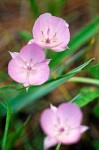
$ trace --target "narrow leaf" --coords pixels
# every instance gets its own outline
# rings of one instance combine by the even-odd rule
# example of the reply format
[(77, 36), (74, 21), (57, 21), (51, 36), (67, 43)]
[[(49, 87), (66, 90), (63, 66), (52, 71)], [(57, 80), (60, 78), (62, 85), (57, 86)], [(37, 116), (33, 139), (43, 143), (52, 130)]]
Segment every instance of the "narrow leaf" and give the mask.
[(25, 31), (20, 31), (19, 33), (19, 37), (27, 42), (31, 39), (32, 39), (32, 34), (29, 33)]
[(28, 123), (30, 119), (30, 115), (26, 120), (17, 130), (13, 132), (8, 136), (7, 149), (8, 150), (14, 149), (13, 148), (16, 142), (20, 137), (23, 132), (24, 129)]
[(97, 88), (91, 87), (92, 88), (88, 87), (86, 87), (82, 89), (78, 95), (77, 94), (75, 98), (73, 98), (72, 102), (73, 102), (77, 103), (79, 107), (82, 107), (93, 101), (94, 99), (99, 98), (99, 90)]
[(6, 104), (7, 106), (6, 105), (7, 110), (7, 114), (6, 121), (4, 134), (2, 144), (2, 150), (6, 150), (6, 146), (7, 140), (8, 130), (10, 122), (11, 114), (11, 110), (8, 104)]

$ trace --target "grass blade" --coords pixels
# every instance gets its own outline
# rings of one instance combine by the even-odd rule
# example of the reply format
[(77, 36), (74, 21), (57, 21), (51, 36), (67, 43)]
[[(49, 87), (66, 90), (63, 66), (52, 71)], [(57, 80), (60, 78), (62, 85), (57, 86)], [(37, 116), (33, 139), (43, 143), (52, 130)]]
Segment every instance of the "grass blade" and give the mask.
[(37, 3), (37, 0), (28, 0), (30, 1), (30, 5), (34, 16), (36, 20), (36, 18), (40, 15), (40, 10)]
[(10, 123), (11, 114), (11, 110), (8, 104), (5, 105), (7, 105), (6, 110), (7, 108), (7, 114), (6, 121), (4, 134), (2, 144), (2, 150), (6, 150), (7, 137), (9, 125)]
[(8, 136), (7, 149), (8, 150), (12, 150), (13, 149), (16, 142), (20, 137), (24, 130), (26, 126), (30, 120), (31, 117), (29, 116), (26, 120), (22, 125), (20, 125), (18, 129), (15, 129), (17, 130), (13, 132)]
[(99, 80), (90, 78), (80, 77), (73, 77), (68, 81), (73, 82), (85, 83), (97, 85), (99, 86)]

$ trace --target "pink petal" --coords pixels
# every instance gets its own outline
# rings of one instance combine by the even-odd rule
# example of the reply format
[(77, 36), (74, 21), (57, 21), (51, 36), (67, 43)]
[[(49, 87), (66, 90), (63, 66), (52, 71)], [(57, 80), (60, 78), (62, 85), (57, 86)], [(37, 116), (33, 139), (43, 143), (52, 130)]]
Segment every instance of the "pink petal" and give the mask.
[(64, 47), (67, 46), (70, 40), (70, 33), (69, 28), (66, 27), (65, 24), (61, 24), (63, 25), (60, 27), (58, 32), (57, 33), (58, 41), (56, 42), (61, 42), (59, 41), (63, 42), (62, 46), (60, 47)]
[(36, 41), (40, 41), (40, 38), (43, 30), (44, 35), (46, 36), (46, 35), (48, 28), (49, 20), (51, 16), (51, 14), (50, 13), (46, 13), (39, 16), (39, 17), (35, 22), (33, 27), (33, 31), (31, 32), (33, 32), (33, 36), (35, 40)]
[(50, 69), (48, 65), (47, 64), (43, 62), (43, 63), (38, 64), (35, 66), (35, 70), (33, 71), (31, 71), (29, 78), (29, 83), (32, 85), (40, 85), (47, 81), (49, 78), (50, 73)]
[(57, 119), (55, 114), (54, 111), (53, 111), (50, 109), (45, 109), (41, 115), (40, 122), (42, 128), (44, 132), (48, 135), (52, 137), (57, 134), (53, 131), (53, 125), (54, 127), (56, 123), (57, 125)]
[(18, 52), (11, 52), (9, 51), (10, 54), (12, 58), (16, 58), (19, 54)]
[(11, 60), (8, 65), (8, 73), (11, 77), (11, 78), (17, 82), (18, 82), (22, 83), (26, 81), (26, 76), (27, 72), (22, 68), (23, 64), (23, 63), (19, 58), (15, 58)]
[(42, 45), (42, 43), (37, 41), (34, 41), (34, 43), (38, 45), (43, 49), (51, 49), (57, 46), (58, 45)]
[(68, 133), (63, 132), (65, 133), (57, 137), (58, 142), (65, 144), (70, 144), (77, 143), (80, 139), (81, 135), (80, 132), (80, 128), (73, 128), (75, 129), (71, 129)]
[(82, 133), (88, 130), (90, 128), (87, 126), (81, 126), (81, 133)]
[(57, 138), (58, 142), (65, 144), (70, 144), (77, 143), (80, 139), (82, 134), (80, 133), (82, 133), (89, 129), (89, 127), (87, 126), (80, 126), (77, 128), (71, 128), (66, 135), (65, 131), (64, 134), (63, 134)]
[(23, 47), (20, 52), (20, 56), (23, 60), (28, 62), (29, 61), (30, 62), (31, 60), (35, 63), (33, 64), (38, 63), (44, 61), (45, 57), (45, 54), (41, 47), (40, 47), (37, 45), (33, 43), (34, 44), (29, 44)]
[(56, 107), (51, 104), (50, 105), (50, 109), (54, 112), (56, 113), (57, 111), (57, 107)]
[(51, 60), (52, 59), (45, 59), (43, 62), (47, 64), (49, 64)]
[(51, 147), (56, 145), (57, 143), (56, 139), (54, 138), (52, 138), (47, 136), (44, 141), (44, 149), (46, 150)]
[(60, 105), (59, 105), (57, 113), (58, 118), (59, 117), (62, 124), (66, 123), (70, 126), (73, 127), (77, 127), (81, 124), (82, 118), (82, 113), (80, 109), (76, 104), (72, 103), (64, 103)]
[(33, 44), (34, 43), (34, 39), (32, 39), (27, 43), (29, 44)]
[[(65, 49), (65, 47), (64, 48), (60, 46), (63, 46), (62, 42), (63, 43), (63, 41), (58, 43), (52, 44), (52, 45), (50, 44), (50, 45), (44, 45), (44, 44), (42, 44), (41, 42), (38, 42), (38, 41), (34, 41), (35, 44), (39, 45), (42, 49), (51, 49), (55, 51), (59, 51), (57, 49), (62, 49), (62, 50), (60, 50), (60, 51), (63, 51)], [(65, 45), (66, 45), (66, 44)], [(67, 46), (66, 46), (67, 47)], [(57, 49), (56, 48), (57, 48)]]
[(61, 44), (58, 48), (57, 46), (50, 49), (54, 50), (52, 51), (59, 52), (63, 51), (69, 48), (68, 47), (68, 46), (61, 47)]
[[(68, 23), (67, 24), (66, 21), (59, 17), (54, 16), (50, 17), (50, 28), (52, 28), (53, 31), (55, 31), (55, 32), (59, 32), (59, 29), (60, 31), (62, 30), (63, 31), (63, 28), (68, 28), (69, 26)], [(64, 30), (65, 31), (65, 30)], [(64, 32), (63, 32), (64, 33)]]

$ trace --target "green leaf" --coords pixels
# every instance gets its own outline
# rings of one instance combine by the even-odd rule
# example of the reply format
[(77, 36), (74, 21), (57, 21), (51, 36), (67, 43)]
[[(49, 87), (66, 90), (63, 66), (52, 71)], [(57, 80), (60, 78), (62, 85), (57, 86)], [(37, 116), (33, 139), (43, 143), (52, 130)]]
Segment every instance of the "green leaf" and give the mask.
[[(40, 98), (53, 90), (58, 87), (62, 84), (69, 80), (70, 78), (79, 72), (83, 69), (95, 59), (92, 59), (88, 61), (82, 65), (74, 69), (66, 74), (59, 77), (55, 79), (50, 80), (44, 84), (40, 86), (30, 87), (29, 91), (27, 92), (26, 93), (25, 89), (17, 90), (13, 89), (13, 90), (9, 88), (7, 88), (7, 92), (5, 89), (4, 93), (5, 91), (7, 98), (8, 101), (9, 99), (9, 103), (12, 110), (13, 111), (15, 112), (24, 107)], [(10, 96), (8, 96), (9, 92), (10, 92), (12, 91), (13, 94), (11, 95), (11, 92), (10, 95)], [(0, 96), (2, 96), (2, 91), (0, 94), (1, 94)], [(2, 112), (4, 113), (4, 111), (2, 108)]]
[(8, 137), (7, 142), (7, 150), (12, 150), (16, 142), (20, 137), (23, 132), (24, 129), (28, 123), (30, 119), (30, 117), (28, 117), (24, 123), (15, 131), (11, 133)]
[(6, 121), (4, 134), (2, 144), (2, 150), (6, 150), (6, 146), (7, 140), (8, 130), (10, 122), (11, 114), (11, 110), (7, 102), (6, 104), (7, 114)]
[(94, 99), (99, 98), (99, 92), (98, 88), (92, 87), (87, 87), (83, 88), (77, 96), (73, 98), (72, 102), (78, 103), (76, 104), (80, 107), (82, 107), (93, 101)]
[(72, 78), (68, 81), (73, 82), (84, 83), (93, 84), (99, 86), (99, 80), (91, 78), (79, 77), (74, 77)]
[(76, 34), (71, 40), (69, 44), (70, 49), (68, 49), (62, 52), (57, 53), (57, 54), (55, 53), (54, 57), (53, 57), (51, 62), (50, 65), (52, 69), (54, 67), (61, 62), (61, 60), (64, 60), (62, 59), (73, 53), (79, 48), (82, 46), (91, 38), (97, 33), (99, 32), (99, 16), (96, 16), (91, 22), (86, 25), (77, 33)]
[(91, 75), (95, 78), (99, 79), (99, 62), (96, 66), (92, 67), (88, 70)]
[(80, 71), (82, 67), (82, 70), (84, 66), (85, 67), (90, 63), (96, 59), (93, 58), (91, 59), (85, 63), (74, 69), (68, 73), (66, 74), (70, 74), (69, 75), (74, 73), (75, 72), (76, 73)]
[(95, 140), (94, 140), (92, 144), (94, 145), (92, 146), (96, 149), (94, 150), (99, 150), (99, 141)]
[(98, 101), (93, 109), (93, 112), (96, 117), (99, 117), (99, 101)]
[(5, 73), (1, 71), (0, 72), (0, 83), (6, 81), (8, 79), (8, 75)]
[[(43, 133), (42, 135), (42, 133), (38, 126), (37, 126), (33, 132), (34, 133), (33, 136), (33, 143), (32, 141), (33, 149), (36, 150), (36, 149), (39, 150), (44, 150), (44, 139), (45, 137)], [(39, 144), (38, 146), (38, 142), (39, 140)]]
[(30, 1), (30, 5), (33, 13), (33, 15), (35, 18), (35, 20), (38, 16), (39, 18), (40, 12), (40, 8), (38, 6), (37, 0), (28, 0)]
[(54, 71), (59, 75), (60, 75), (64, 72), (63, 71), (67, 69), (67, 67), (70, 67), (74, 62), (78, 61), (78, 59), (88, 51), (91, 47), (89, 44), (88, 46), (78, 52), (74, 55), (73, 54), (72, 59), (71, 58), (67, 60), (69, 61), (64, 62), (62, 65), (58, 66), (56, 70)]
[(65, 2), (65, 0), (55, 0), (53, 1), (49, 0), (45, 0), (46, 4), (45, 2), (47, 8), (47, 12), (49, 12), (53, 15), (56, 16), (60, 16), (61, 14), (61, 9)]
[(32, 35), (29, 33), (25, 31), (20, 31), (18, 35), (19, 35), (19, 37), (27, 42), (32, 39)]
[(60, 150), (60, 148), (61, 144), (58, 144), (55, 150)]

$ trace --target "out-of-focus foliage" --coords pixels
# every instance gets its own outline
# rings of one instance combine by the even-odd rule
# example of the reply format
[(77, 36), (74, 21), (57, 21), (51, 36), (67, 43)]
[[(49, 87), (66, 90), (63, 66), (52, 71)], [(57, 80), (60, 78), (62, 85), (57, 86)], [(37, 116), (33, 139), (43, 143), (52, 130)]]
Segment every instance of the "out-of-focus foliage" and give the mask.
[(81, 89), (79, 94), (75, 97), (74, 98), (72, 101), (72, 102), (76, 102), (80, 107), (82, 107), (86, 105), (92, 101), (97, 98), (99, 98), (99, 93), (98, 88), (94, 88), (86, 87), (82, 89)]
[(93, 145), (95, 149), (96, 150), (98, 150), (99, 148), (99, 141), (95, 141), (94, 140)]
[[(99, 101), (98, 101), (93, 109), (93, 112), (95, 116), (99, 117)], [(98, 91), (98, 93), (99, 93), (99, 92)]]
[(28, 123), (30, 119), (30, 117), (28, 117), (25, 122), (18, 127), (19, 128), (15, 130), (17, 131), (13, 131), (12, 134), (11, 132), (7, 139), (6, 148), (8, 150), (13, 150), (15, 144), (18, 138), (20, 138), (21, 134), (23, 133), (24, 129)]
[[(45, 0), (41, 1), (37, 0), (30, 0), (26, 1), (22, 0), (8, 0), (10, 1), (4, 0), (6, 1), (0, 1), (0, 149), (2, 146), (2, 150), (43, 150), (43, 145), (44, 135), (39, 127), (39, 119), (41, 112), (44, 108), (48, 107), (50, 103), (57, 105), (65, 101), (71, 101), (77, 103), (81, 107), (87, 106), (83, 109), (85, 109), (84, 121), (89, 125), (90, 129), (86, 135), (82, 138), (81, 142), (76, 145), (73, 145), (73, 150), (81, 150), (86, 149), (99, 150), (99, 127), (98, 123), (99, 113), (99, 11), (98, 0), (79, 0)], [(71, 40), (69, 44), (69, 49), (63, 52), (57, 53), (53, 52), (49, 50), (46, 50), (46, 54), (47, 58), (53, 58), (50, 64), (51, 70), (51, 76), (49, 81), (44, 84), (40, 86), (31, 86), (27, 94), (25, 89), (22, 85), (15, 82), (8, 76), (7, 71), (7, 66), (10, 59), (11, 59), (7, 51), (19, 51), (21, 47), (27, 43), (32, 38), (32, 27), (35, 20), (39, 15), (46, 12), (49, 12), (57, 16), (64, 18), (68, 22), (70, 26), (71, 36)], [(61, 150), (66, 149), (66, 147), (61, 146)], [(91, 58), (95, 58), (95, 61), (93, 63)], [(68, 149), (71, 150), (71, 146), (67, 146)], [(27, 117), (32, 115), (31, 120)], [(56, 149), (59, 149), (58, 145)], [(77, 74), (74, 78), (73, 76)], [(7, 105), (4, 104), (7, 102)], [(52, 148), (53, 150), (56, 148)]]

